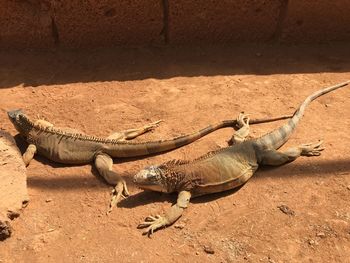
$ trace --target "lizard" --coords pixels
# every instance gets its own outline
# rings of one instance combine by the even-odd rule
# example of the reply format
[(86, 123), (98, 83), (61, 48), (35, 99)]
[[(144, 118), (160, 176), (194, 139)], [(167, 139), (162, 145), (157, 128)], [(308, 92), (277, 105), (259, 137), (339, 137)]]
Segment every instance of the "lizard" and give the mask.
[[(8, 111), (8, 116), (18, 132), (27, 141), (28, 146), (23, 155), (24, 161), (27, 167), (36, 153), (45, 157), (52, 161), (65, 164), (86, 164), (93, 161), (99, 174), (105, 179), (108, 184), (115, 185), (112, 194), (112, 198), (108, 212), (118, 203), (120, 199), (130, 195), (126, 184), (122, 177), (112, 170), (113, 158), (126, 157), (133, 157), (149, 155), (163, 152), (175, 149), (191, 143), (208, 134), (222, 128), (233, 127), (237, 124), (237, 120), (230, 120), (222, 121), (190, 134), (180, 136), (165, 140), (160, 140), (144, 142), (131, 142), (130, 140), (154, 129), (161, 122), (159, 121), (148, 124), (140, 128), (132, 129), (114, 133), (106, 138), (88, 135), (74, 129), (56, 127), (51, 123), (43, 119), (38, 119), (33, 121), (20, 109)], [(255, 123), (259, 123), (288, 118), (289, 116), (283, 116), (274, 118), (255, 120)]]
[[(304, 100), (288, 122), (276, 129), (260, 137), (247, 140), (235, 140), (234, 144), (206, 154), (192, 161), (184, 160), (172, 160), (159, 165), (153, 165), (145, 168), (136, 174), (133, 179), (134, 183), (140, 188), (144, 190), (149, 190), (167, 193), (178, 192), (177, 202), (166, 211), (164, 216), (149, 216), (137, 227), (146, 230), (142, 233), (150, 236), (156, 230), (171, 225), (180, 218), (184, 210), (188, 207), (191, 197), (195, 197), (207, 194), (225, 191), (241, 186), (247, 182), (257, 170), (260, 165), (280, 166), (286, 163), (291, 162), (301, 156), (319, 156), (324, 148), (321, 142), (304, 144), (290, 148), (285, 151), (278, 151), (279, 148), (286, 143), (293, 132), (296, 128), (303, 115), (306, 108), (312, 101), (321, 96), (336, 89), (346, 86), (350, 81), (319, 90), (311, 94)], [(243, 133), (245, 137), (249, 132), (249, 116), (241, 116)]]

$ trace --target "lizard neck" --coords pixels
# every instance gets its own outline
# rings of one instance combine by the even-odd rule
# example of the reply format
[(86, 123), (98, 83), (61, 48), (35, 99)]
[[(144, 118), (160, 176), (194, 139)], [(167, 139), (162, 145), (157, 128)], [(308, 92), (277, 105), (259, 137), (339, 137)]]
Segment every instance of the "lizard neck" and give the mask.
[(200, 183), (201, 179), (198, 175), (198, 169), (197, 165), (202, 159), (200, 160), (189, 161), (181, 160), (173, 160), (163, 164), (159, 167), (163, 172), (162, 180), (168, 192), (179, 192), (185, 190), (190, 191), (196, 184)]
[(33, 122), (25, 115), (19, 115), (13, 123), (16, 129), (20, 134), (26, 138), (28, 137), (29, 133), (33, 130), (35, 126)]

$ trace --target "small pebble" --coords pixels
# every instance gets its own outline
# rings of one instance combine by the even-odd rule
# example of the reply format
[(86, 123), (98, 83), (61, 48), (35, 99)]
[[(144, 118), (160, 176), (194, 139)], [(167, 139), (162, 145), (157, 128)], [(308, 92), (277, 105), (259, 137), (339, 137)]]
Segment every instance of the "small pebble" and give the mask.
[(293, 216), (295, 215), (295, 212), (286, 205), (281, 205), (277, 207), (285, 214)]
[(183, 229), (185, 226), (186, 225), (180, 224), (176, 224), (174, 227), (178, 229)]
[(215, 253), (214, 249), (209, 246), (204, 246), (204, 251), (209, 254), (214, 254)]
[(320, 232), (316, 234), (317, 237), (324, 238), (326, 236), (324, 232)]
[(48, 203), (52, 201), (52, 199), (50, 198), (48, 199), (46, 199), (45, 202)]
[(18, 217), (19, 217), (20, 213), (19, 215), (19, 212), (15, 211), (8, 211), (7, 213), (7, 217), (12, 220)]
[(319, 243), (315, 240), (312, 239), (308, 240), (309, 245), (313, 246), (317, 246), (318, 244)]

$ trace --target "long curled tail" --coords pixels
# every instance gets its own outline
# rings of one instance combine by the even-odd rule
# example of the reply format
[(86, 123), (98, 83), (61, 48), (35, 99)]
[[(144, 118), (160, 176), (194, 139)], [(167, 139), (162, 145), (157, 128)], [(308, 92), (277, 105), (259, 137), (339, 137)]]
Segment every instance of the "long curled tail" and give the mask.
[(307, 106), (314, 100), (319, 97), (332, 91), (337, 89), (349, 85), (350, 81), (347, 81), (342, 83), (329, 87), (319, 90), (308, 96), (295, 112), (290, 120), (286, 124), (275, 130), (263, 136), (257, 140), (258, 144), (266, 147), (272, 149), (277, 149), (281, 147), (285, 143), (286, 143), (290, 135), (292, 134), (303, 115)]

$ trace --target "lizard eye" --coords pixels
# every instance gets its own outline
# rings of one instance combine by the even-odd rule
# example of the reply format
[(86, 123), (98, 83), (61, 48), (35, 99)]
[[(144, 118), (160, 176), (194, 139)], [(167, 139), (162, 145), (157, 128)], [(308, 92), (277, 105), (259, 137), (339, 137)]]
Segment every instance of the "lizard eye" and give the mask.
[(147, 179), (150, 181), (157, 181), (158, 179), (158, 167), (156, 166), (151, 166), (147, 168)]

